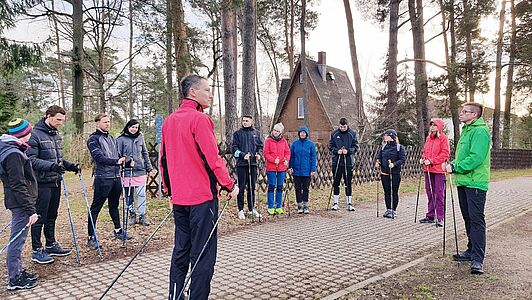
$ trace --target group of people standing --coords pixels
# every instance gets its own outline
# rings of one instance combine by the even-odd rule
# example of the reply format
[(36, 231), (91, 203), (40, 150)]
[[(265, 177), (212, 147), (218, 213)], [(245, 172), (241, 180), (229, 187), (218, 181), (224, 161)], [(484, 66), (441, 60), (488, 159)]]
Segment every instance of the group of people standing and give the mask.
[[(9, 122), (7, 133), (0, 136), (0, 177), (3, 183), (5, 195), (4, 200), (6, 208), (11, 211), (11, 229), (10, 242), (7, 248), (8, 290), (27, 289), (37, 286), (37, 275), (26, 271), (22, 266), (21, 254), (28, 232), (31, 231), (32, 261), (39, 264), (49, 264), (54, 262), (54, 257), (68, 256), (73, 252), (57, 243), (55, 231), (62, 190), (62, 186), (66, 189), (63, 175), (67, 170), (78, 175), (81, 183), (81, 165), (64, 159), (62, 139), (58, 129), (65, 123), (66, 113), (64, 108), (53, 104), (46, 111), (44, 117), (33, 126), (26, 120), (18, 118)], [(129, 120), (117, 140), (109, 135), (110, 119), (106, 114), (100, 114), (95, 117), (96, 130), (88, 139), (87, 145), (94, 161), (94, 193), (88, 220), (88, 247), (95, 249), (99, 247), (95, 232), (98, 215), (106, 200), (108, 200), (109, 212), (114, 225), (114, 236), (119, 239), (131, 239), (121, 225), (119, 211), (119, 199), (124, 188), (130, 217), (129, 226), (137, 223), (147, 226), (145, 186), (147, 175), (152, 169), (138, 120)], [(138, 204), (135, 209), (134, 200), (135, 193)], [(46, 240), (43, 246), (42, 233)], [(136, 220), (136, 210), (140, 215)]]

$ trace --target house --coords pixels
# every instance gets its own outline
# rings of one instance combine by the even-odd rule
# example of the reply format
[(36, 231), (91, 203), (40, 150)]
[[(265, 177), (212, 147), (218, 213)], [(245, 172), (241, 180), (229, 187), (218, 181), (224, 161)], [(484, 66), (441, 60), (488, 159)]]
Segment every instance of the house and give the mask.
[[(333, 130), (336, 129), (340, 118), (345, 117), (349, 122), (352, 129), (356, 130), (356, 123), (357, 109), (355, 103), (355, 91), (345, 71), (326, 65), (326, 52), (318, 52), (318, 61), (307, 58), (308, 90), (309, 126), (311, 139), (318, 142), (327, 143)], [(301, 61), (299, 61), (292, 73), (291, 78), (282, 80), (275, 113), (271, 125), (281, 122), (285, 125), (285, 137), (290, 140), (294, 140), (297, 136), (297, 131), (304, 122), (303, 91), (303, 84), (301, 78)]]

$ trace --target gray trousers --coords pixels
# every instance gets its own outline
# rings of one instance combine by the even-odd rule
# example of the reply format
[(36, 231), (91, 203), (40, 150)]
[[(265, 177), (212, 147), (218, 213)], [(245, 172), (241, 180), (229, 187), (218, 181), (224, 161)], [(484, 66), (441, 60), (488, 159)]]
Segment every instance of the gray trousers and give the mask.
[[(14, 281), (18, 275), (23, 271), (22, 264), (21, 254), (28, 232), (27, 227), (18, 238), (13, 241), (7, 250), (7, 254), (6, 258), (8, 273), (8, 277), (10, 281)], [(12, 215), (10, 240), (12, 240), (21, 230), (25, 228), (29, 220), (29, 217), (25, 211), (21, 208), (12, 208), (11, 211)]]

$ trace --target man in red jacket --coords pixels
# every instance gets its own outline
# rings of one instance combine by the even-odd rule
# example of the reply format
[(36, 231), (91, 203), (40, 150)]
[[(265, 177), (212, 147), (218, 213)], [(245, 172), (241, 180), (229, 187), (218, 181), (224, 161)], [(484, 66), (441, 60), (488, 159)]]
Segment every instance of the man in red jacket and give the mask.
[(425, 177), (425, 188), (428, 200), (428, 210), (425, 218), (421, 219), (419, 223), (432, 223), (436, 222), (436, 226), (443, 227), (444, 211), (445, 173), (441, 165), (449, 159), (450, 151), (449, 142), (447, 137), (443, 132), (444, 124), (442, 120), (437, 119), (430, 122), (429, 134), (426, 139), (422, 152), (422, 157), (420, 161), (423, 165)]
[[(189, 299), (208, 299), (210, 291), (210, 284), (214, 271), (217, 247), (217, 238), (216, 229), (212, 227), (216, 223), (218, 216), (218, 201), (220, 189), (228, 192), (228, 198), (236, 197), (239, 190), (231, 178), (224, 162), (218, 154), (218, 149), (214, 133), (214, 125), (209, 116), (203, 113), (203, 109), (208, 108), (212, 100), (212, 96), (208, 82), (205, 78), (195, 75), (189, 75), (181, 83), (181, 88), (184, 98), (179, 108), (166, 119), (162, 127), (161, 160), (161, 169), (163, 176), (163, 185), (170, 196), (172, 201), (175, 226), (175, 243), (171, 261), (169, 295), (169, 299), (176, 299), (182, 290), (190, 264), (194, 265), (198, 261), (195, 271), (191, 276), (190, 292)], [(205, 243), (208, 243), (202, 256), (198, 257)], [(213, 236), (209, 239), (209, 233), (214, 230)]]

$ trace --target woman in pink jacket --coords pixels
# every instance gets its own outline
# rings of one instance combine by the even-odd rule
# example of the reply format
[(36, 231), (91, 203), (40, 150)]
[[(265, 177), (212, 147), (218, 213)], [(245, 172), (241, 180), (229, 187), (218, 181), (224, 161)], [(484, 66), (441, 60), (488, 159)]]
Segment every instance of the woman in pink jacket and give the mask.
[(436, 223), (436, 226), (443, 227), (444, 212), (445, 178), (445, 173), (441, 164), (449, 160), (450, 152), (449, 142), (447, 137), (443, 132), (444, 124), (442, 120), (437, 119), (430, 122), (429, 134), (426, 139), (422, 152), (422, 157), (420, 161), (423, 166), (425, 178), (425, 188), (428, 200), (428, 210), (425, 218), (421, 219), (420, 223)]
[(290, 149), (286, 140), (282, 136), (282, 134), (284, 127), (282, 123), (278, 123), (274, 125), (271, 135), (265, 140), (263, 153), (266, 161), (266, 171), (268, 182), (268, 192), (267, 196), (268, 202), (268, 213), (271, 215), (284, 213), (282, 201), (282, 190), (287, 168), (290, 158)]

